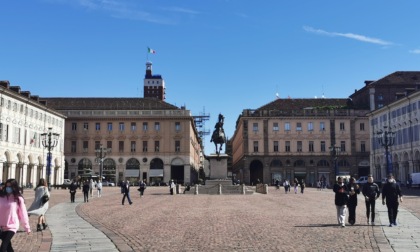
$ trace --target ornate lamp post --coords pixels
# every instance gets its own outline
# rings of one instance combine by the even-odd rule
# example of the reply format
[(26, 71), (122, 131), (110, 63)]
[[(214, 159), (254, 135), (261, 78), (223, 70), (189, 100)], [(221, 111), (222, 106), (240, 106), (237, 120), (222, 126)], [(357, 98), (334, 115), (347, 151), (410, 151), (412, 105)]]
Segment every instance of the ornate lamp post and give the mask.
[(389, 151), (389, 147), (393, 145), (394, 143), (395, 136), (395, 132), (391, 131), (392, 130), (387, 130), (387, 126), (384, 126), (384, 130), (379, 130), (381, 131), (376, 132), (376, 134), (379, 144), (385, 148), (386, 168), (387, 174), (392, 173), (393, 173), (393, 169), (392, 165), (390, 161)]
[(334, 171), (335, 176), (334, 180), (335, 182), (336, 178), (339, 174), (339, 170), (337, 162), (337, 160), (341, 150), (341, 147), (336, 147), (334, 143), (330, 148), (329, 148), (332, 159), (333, 159)]
[(103, 147), (103, 146), (101, 143), (99, 148), (95, 150), (95, 153), (97, 158), (100, 163), (100, 180), (104, 179), (103, 178), (103, 162), (107, 154), (110, 150), (107, 148)]
[(41, 134), (42, 140), (42, 145), (48, 150), (47, 157), (47, 171), (46, 169), (47, 177), (47, 181), (48, 187), (50, 190), (50, 184), (51, 166), (52, 156), (51, 151), (52, 151), (54, 147), (56, 147), (58, 143), (59, 135), (58, 133), (53, 133), (52, 131), (52, 127), (50, 127), (49, 126), (48, 131), (49, 132)]

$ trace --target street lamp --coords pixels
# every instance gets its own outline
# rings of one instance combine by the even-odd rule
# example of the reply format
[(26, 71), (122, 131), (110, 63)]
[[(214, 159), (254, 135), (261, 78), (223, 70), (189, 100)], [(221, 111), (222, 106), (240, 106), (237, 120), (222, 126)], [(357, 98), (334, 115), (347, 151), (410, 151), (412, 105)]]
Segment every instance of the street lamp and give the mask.
[(103, 178), (103, 162), (107, 154), (107, 153), (111, 150), (102, 146), (104, 145), (100, 144), (100, 147), (97, 149), (95, 151), (96, 156), (100, 163), (100, 180), (104, 179)]
[(392, 130), (387, 130), (387, 126), (384, 126), (384, 130), (379, 130), (381, 131), (376, 132), (376, 134), (379, 144), (385, 148), (386, 166), (387, 174), (393, 173), (393, 169), (392, 165), (390, 161), (389, 150), (388, 150), (390, 146), (391, 146), (394, 144), (394, 140), (395, 132), (391, 131)]
[(338, 164), (337, 163), (338, 155), (340, 154), (341, 148), (342, 147), (336, 147), (334, 143), (329, 149), (330, 151), (331, 156), (333, 160), (334, 170), (335, 176), (335, 180), (339, 174)]
[(58, 133), (53, 133), (52, 131), (52, 127), (50, 127), (49, 126), (48, 131), (49, 132), (41, 134), (42, 140), (42, 145), (48, 150), (47, 157), (47, 172), (46, 170), (47, 176), (47, 181), (48, 187), (50, 190), (50, 184), (51, 166), (52, 156), (51, 151), (52, 151), (54, 147), (56, 147), (58, 143), (59, 135)]

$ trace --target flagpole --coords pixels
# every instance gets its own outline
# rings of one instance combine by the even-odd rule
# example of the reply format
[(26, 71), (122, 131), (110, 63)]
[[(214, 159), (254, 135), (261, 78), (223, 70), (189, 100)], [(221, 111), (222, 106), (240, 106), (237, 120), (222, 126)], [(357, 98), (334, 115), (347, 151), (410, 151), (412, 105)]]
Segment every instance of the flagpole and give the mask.
[(147, 48), (147, 54), (146, 59), (147, 57), (147, 63), (148, 61), (148, 57), (149, 53), (148, 50), (148, 46)]

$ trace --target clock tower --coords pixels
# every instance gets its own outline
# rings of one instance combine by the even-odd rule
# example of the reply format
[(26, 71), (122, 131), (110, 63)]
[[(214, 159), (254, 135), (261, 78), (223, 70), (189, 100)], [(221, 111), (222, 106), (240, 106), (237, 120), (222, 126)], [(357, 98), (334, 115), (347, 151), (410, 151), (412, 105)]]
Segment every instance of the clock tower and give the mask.
[(165, 101), (165, 84), (163, 79), (161, 75), (153, 75), (152, 72), (152, 62), (148, 61), (146, 63), (146, 72), (144, 80), (144, 98), (153, 98)]

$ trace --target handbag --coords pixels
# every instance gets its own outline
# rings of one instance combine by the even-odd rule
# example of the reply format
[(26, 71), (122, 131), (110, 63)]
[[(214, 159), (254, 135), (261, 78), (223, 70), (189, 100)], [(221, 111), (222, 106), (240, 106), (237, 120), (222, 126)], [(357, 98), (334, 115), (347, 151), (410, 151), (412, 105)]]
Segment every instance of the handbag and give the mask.
[(41, 199), (42, 205), (43, 205), (47, 202), (49, 201), (49, 196), (46, 194), (44, 194)]

